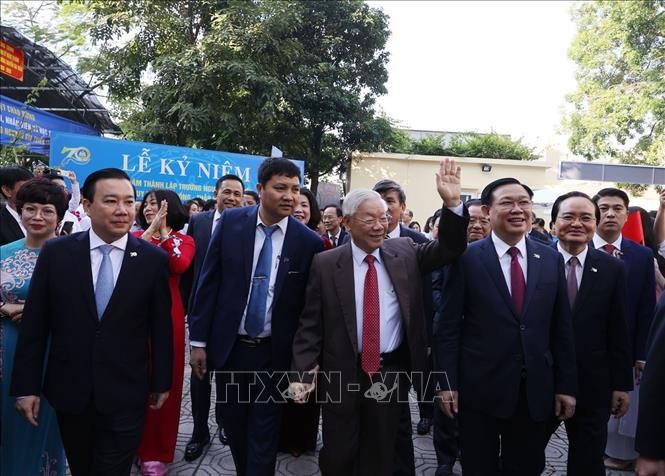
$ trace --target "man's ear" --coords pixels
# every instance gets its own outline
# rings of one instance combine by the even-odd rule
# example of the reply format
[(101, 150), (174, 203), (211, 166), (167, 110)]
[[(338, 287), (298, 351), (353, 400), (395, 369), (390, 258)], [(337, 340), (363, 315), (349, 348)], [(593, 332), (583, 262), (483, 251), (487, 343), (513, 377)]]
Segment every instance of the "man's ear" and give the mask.
[(86, 198), (82, 198), (81, 203), (83, 206), (85, 213), (88, 214), (89, 208), (91, 206), (91, 202), (87, 199)]

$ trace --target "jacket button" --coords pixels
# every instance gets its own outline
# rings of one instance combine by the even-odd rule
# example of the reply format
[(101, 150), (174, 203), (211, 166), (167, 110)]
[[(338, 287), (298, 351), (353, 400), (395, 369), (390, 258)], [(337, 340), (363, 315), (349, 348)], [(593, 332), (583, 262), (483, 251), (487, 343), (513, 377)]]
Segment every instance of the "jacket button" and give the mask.
[(522, 324), (521, 326), (520, 324), (520, 330), (523, 331), (526, 329), (526, 326)]

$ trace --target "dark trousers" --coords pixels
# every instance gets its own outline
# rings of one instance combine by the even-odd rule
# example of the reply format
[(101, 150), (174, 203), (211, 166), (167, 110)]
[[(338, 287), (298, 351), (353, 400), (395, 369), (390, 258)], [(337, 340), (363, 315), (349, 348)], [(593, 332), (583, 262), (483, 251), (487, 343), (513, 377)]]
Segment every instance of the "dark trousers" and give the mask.
[(433, 367), (433, 355), (430, 351), (427, 361), (427, 367), (423, 374), (415, 374), (413, 379), (414, 381), (414, 387), (417, 395), (420, 418), (425, 418), (432, 419), (434, 412), (434, 399), (436, 383), (436, 379), (431, 374)]
[(500, 455), (503, 476), (540, 476), (545, 464), (546, 433), (548, 429), (548, 421), (538, 422), (533, 421), (529, 414), (524, 385), (521, 385), (519, 399), (514, 415), (509, 418), (498, 418), (481, 411), (464, 407), (464, 396), (460, 395), (460, 411), (459, 415), (461, 459), (464, 476), (489, 476), (498, 474), (498, 455)]
[[(354, 392), (342, 392), (343, 403), (327, 403), (322, 405), (323, 421), (323, 447), (319, 456), (319, 465), (323, 476), (393, 476), (395, 453), (400, 416), (405, 402), (408, 397), (409, 383), (404, 374), (397, 373), (405, 367), (397, 365), (386, 367), (373, 376), (373, 383), (363, 371), (358, 368), (359, 390)], [(365, 396), (369, 388), (381, 381), (387, 389), (397, 388), (384, 399), (378, 400)]]
[[(610, 414), (609, 407), (599, 407), (577, 406), (573, 417), (565, 422), (569, 446), (568, 451), (567, 476), (605, 476), (604, 459), (604, 454), (607, 441), (607, 421)], [(552, 419), (549, 434), (554, 434), (560, 423), (557, 419)]]
[(279, 437), (281, 415), (283, 404), (275, 402), (282, 400), (276, 388), (274, 378), (270, 376), (272, 351), (270, 343), (264, 343), (257, 346), (236, 342), (224, 368), (217, 372), (215, 376), (217, 383), (217, 409), (220, 414), (236, 468), (236, 473), (240, 476), (274, 476)]
[[(209, 411), (211, 403), (211, 385), (210, 376), (206, 375), (203, 379), (198, 379), (193, 372), (190, 378), (190, 388), (191, 408), (193, 420), (193, 430), (191, 440), (198, 442), (204, 442), (210, 438), (210, 432), (208, 424)], [(216, 412), (216, 418), (219, 428), (221, 426), (218, 409)]]
[(457, 418), (448, 418), (438, 406), (434, 408), (433, 431), (433, 443), (437, 459), (438, 466), (446, 465), (452, 468), (459, 455), (459, 435), (458, 422)]
[(82, 414), (72, 414), (57, 412), (58, 423), (69, 467), (73, 476), (100, 475), (116, 476), (129, 475), (136, 451), (139, 446), (142, 437), (145, 418), (146, 408), (116, 412), (108, 414), (97, 411), (92, 402)]
[(415, 466), (414, 449), (412, 435), (412, 423), (409, 403), (401, 403), (400, 418), (396, 446), (394, 453), (394, 467), (393, 476), (409, 476), (415, 474)]

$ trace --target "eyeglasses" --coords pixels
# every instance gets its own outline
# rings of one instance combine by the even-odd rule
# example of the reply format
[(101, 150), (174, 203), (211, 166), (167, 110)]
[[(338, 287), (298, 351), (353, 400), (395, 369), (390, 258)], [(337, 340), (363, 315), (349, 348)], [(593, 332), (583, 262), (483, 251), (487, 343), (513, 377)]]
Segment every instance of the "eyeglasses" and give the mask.
[(522, 210), (526, 210), (531, 209), (532, 205), (532, 201), (524, 199), (517, 201), (505, 200), (501, 201), (494, 206), (503, 210), (512, 210), (516, 206)]
[(379, 218), (369, 219), (361, 219), (354, 216), (352, 218), (363, 224), (367, 226), (373, 226), (377, 223), (381, 225), (382, 226), (384, 226), (388, 224), (390, 220), (390, 215), (386, 215)]
[(42, 207), (38, 207), (31, 205), (24, 205), (21, 210), (21, 215), (29, 217), (35, 216), (39, 212), (44, 219), (50, 219), (56, 216), (56, 211), (51, 208), (47, 208), (43, 206)]
[(590, 215), (574, 216), (576, 215), (562, 215), (557, 218), (558, 222), (559, 221), (566, 224), (570, 224), (575, 222), (579, 220), (583, 224), (589, 224), (593, 223), (597, 220), (594, 216)]

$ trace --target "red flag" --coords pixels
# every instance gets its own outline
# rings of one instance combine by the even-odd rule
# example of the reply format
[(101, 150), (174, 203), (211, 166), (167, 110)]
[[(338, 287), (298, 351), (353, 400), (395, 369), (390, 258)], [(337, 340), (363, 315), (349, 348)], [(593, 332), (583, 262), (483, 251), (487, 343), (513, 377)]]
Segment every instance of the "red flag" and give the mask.
[(639, 210), (635, 210), (629, 213), (628, 218), (622, 230), (622, 234), (624, 237), (634, 241), (642, 245), (645, 245), (644, 235), (641, 217)]

